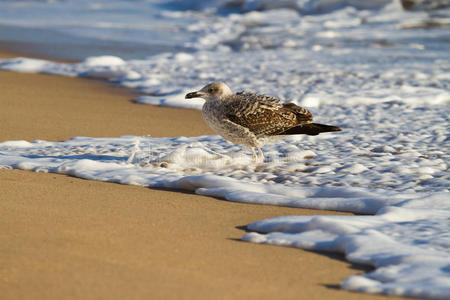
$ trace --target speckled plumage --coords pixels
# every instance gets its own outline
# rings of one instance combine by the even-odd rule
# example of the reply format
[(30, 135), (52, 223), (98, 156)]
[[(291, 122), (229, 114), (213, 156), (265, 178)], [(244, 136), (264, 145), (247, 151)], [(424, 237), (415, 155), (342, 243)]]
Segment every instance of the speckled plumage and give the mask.
[(321, 132), (334, 131), (339, 131), (339, 127), (311, 123), (313, 119), (312, 115), (307, 109), (300, 107), (293, 103), (281, 103), (280, 100), (269, 96), (245, 92), (241, 92), (234, 94), (231, 91), (224, 83), (213, 83), (206, 86), (199, 91), (187, 94), (186, 98), (202, 97), (206, 100), (202, 110), (203, 118), (208, 125), (219, 134), (226, 139), (234, 143), (249, 146), (256, 157), (253, 147), (257, 147), (261, 158), (263, 157), (262, 152), (260, 148), (266, 143), (290, 134), (306, 134), (315, 135)]
[(208, 125), (227, 139), (235, 143), (242, 144), (251, 147), (261, 147), (266, 141), (282, 137), (279, 135), (286, 130), (295, 126), (312, 122), (312, 114), (305, 109), (291, 104), (283, 104), (276, 98), (250, 93), (241, 92), (227, 97), (212, 100), (205, 103), (202, 110), (204, 118)]
[(270, 136), (282, 134), (287, 129), (303, 124), (310, 123), (313, 118), (312, 114), (307, 110), (292, 103), (282, 103), (277, 99), (273, 97), (251, 93), (241, 92), (228, 98), (225, 105), (226, 115), (230, 120), (247, 128), (257, 136), (261, 135)]

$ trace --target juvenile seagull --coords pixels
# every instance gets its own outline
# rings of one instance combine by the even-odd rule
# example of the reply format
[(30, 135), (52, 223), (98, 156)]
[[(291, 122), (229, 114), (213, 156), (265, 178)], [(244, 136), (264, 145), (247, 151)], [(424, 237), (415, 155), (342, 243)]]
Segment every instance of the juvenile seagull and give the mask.
[[(245, 145), (251, 149), (255, 161), (264, 159), (261, 148), (265, 143), (294, 134), (298, 134), (317, 135), (323, 132), (342, 131), (339, 127), (314, 123), (312, 123), (313, 117), (309, 111), (292, 103), (281, 103), (280, 100), (269, 96), (245, 92), (241, 92), (234, 94), (226, 84), (221, 82), (215, 82), (205, 86), (201, 90), (186, 94), (185, 99), (198, 98), (202, 98), (206, 100), (202, 109), (202, 114), (205, 121), (210, 127), (225, 139), (234, 143)], [(255, 153), (255, 146), (258, 150), (258, 155)]]

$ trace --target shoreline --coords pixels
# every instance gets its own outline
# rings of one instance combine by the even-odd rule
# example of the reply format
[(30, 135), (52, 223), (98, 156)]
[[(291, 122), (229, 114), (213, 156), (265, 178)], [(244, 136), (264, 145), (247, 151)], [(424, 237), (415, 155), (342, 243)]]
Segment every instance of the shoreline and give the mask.
[[(3, 109), (0, 113), (0, 118), (5, 129), (1, 134), (2, 141), (6, 140), (19, 139), (31, 140), (40, 139), (55, 141), (61, 141), (77, 136), (108, 137), (130, 135), (160, 137), (215, 134), (202, 120), (201, 112), (193, 109), (177, 109), (168, 107), (151, 106), (132, 102), (138, 95), (137, 91), (122, 87), (118, 87), (108, 82), (96, 79), (69, 78), (55, 75), (23, 73), (4, 71), (0, 71), (0, 89), (5, 90), (2, 103)], [(8, 52), (4, 53), (0, 51), (0, 57), (10, 58), (14, 55)], [(64, 103), (59, 99), (64, 96)], [(169, 122), (167, 115), (171, 117)]]
[[(286, 299), (396, 299), (391, 297), (350, 292), (338, 289), (340, 282), (349, 275), (365, 272), (370, 268), (349, 264), (339, 255), (311, 252), (292, 248), (246, 243), (239, 240), (244, 233), (242, 227), (254, 221), (283, 215), (346, 214), (335, 212), (237, 203), (178, 191), (170, 191), (87, 180), (56, 174), (42, 174), (19, 170), (0, 170), (0, 204), (4, 215), (1, 223), (0, 258), (0, 290), (4, 291), (4, 299), (32, 298), (37, 299), (68, 299), (191, 298), (202, 299), (221, 298), (246, 299), (251, 298), (272, 299), (276, 297)], [(124, 135), (181, 136), (200, 135), (213, 133), (203, 122), (200, 111), (135, 104), (131, 101), (135, 95), (133, 91), (95, 80), (38, 74), (29, 74), (0, 71), (0, 86), (5, 91), (0, 97), (0, 102), (3, 108), (0, 114), (0, 141), (40, 139), (58, 141), (77, 136), (107, 137)], [(0, 52), (0, 57), (14, 57), (13, 53)]]

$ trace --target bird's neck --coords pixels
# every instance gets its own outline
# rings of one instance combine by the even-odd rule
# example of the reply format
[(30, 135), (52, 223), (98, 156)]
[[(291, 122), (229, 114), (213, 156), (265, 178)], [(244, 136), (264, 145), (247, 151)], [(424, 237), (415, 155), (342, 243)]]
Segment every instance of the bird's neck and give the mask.
[(211, 102), (221, 102), (225, 101), (225, 97), (223, 96), (219, 96), (217, 97), (213, 97), (206, 101)]
[(234, 94), (230, 92), (231, 93), (224, 93), (217, 97), (214, 97), (215, 101), (219, 101), (224, 102), (229, 100), (231, 98), (228, 98)]

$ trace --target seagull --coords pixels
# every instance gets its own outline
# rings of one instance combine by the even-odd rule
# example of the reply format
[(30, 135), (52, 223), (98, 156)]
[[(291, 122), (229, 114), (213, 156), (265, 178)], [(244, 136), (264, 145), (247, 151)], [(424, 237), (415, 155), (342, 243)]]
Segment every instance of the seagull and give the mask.
[[(324, 132), (342, 131), (339, 127), (315, 123), (312, 123), (313, 117), (311, 113), (307, 109), (300, 107), (293, 103), (282, 103), (279, 99), (269, 96), (247, 92), (239, 92), (234, 94), (228, 86), (222, 82), (214, 82), (207, 85), (198, 91), (187, 93), (185, 99), (198, 98), (203, 98), (205, 102), (202, 108), (202, 114), (205, 121), (210, 127), (225, 139), (233, 143), (244, 145), (250, 148), (255, 161), (263, 161), (264, 157), (261, 147), (265, 144), (290, 135), (302, 134), (311, 135), (317, 135)], [(256, 147), (258, 154), (254, 151)]]

